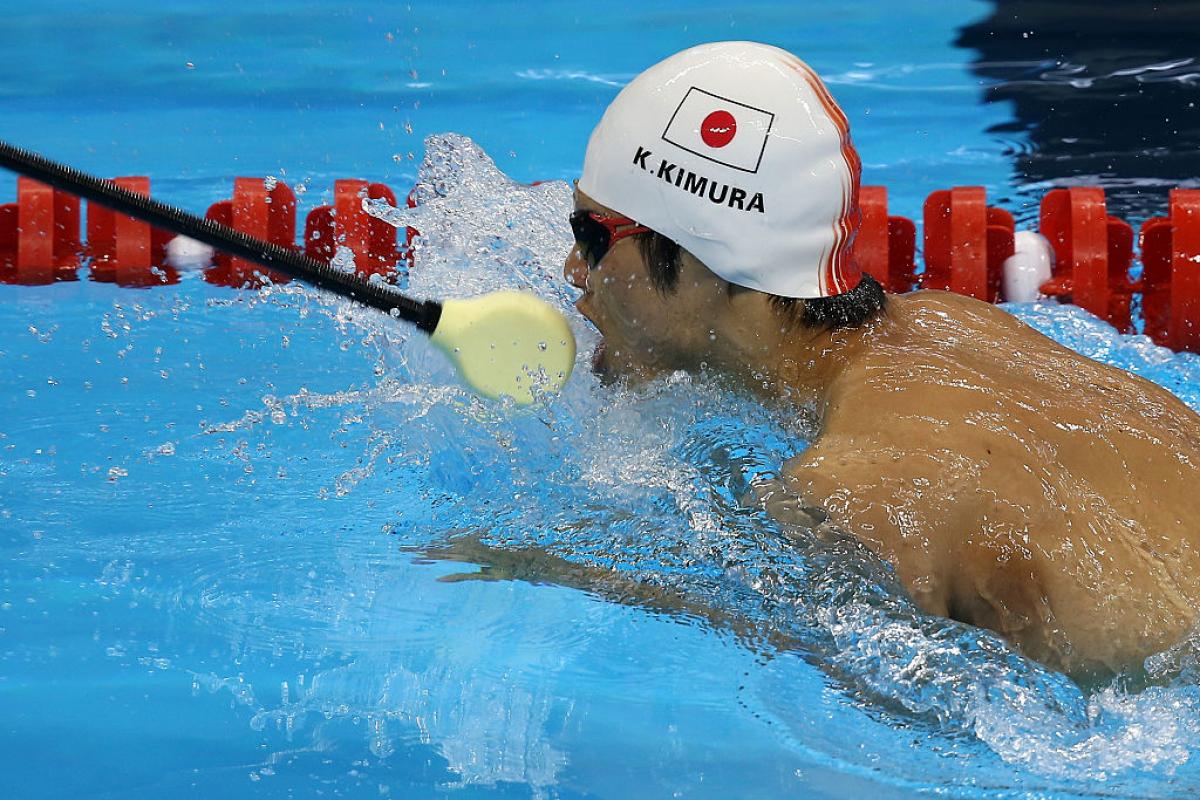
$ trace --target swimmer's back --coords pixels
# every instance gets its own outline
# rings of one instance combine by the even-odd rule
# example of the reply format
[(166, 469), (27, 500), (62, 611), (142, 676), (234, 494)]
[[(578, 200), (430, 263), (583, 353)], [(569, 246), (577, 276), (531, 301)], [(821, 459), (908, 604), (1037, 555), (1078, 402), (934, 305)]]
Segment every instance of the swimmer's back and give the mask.
[(805, 491), (844, 509), (839, 521), (896, 565), (898, 574), (925, 609), (997, 630), (1032, 657), (1077, 673), (1118, 669), (1178, 640), (1192, 623), (1200, 593), (1200, 418), (1168, 391), (1145, 380), (1078, 355), (989, 304), (939, 291), (894, 297), (875, 340), (834, 386), (819, 442), (787, 466)]

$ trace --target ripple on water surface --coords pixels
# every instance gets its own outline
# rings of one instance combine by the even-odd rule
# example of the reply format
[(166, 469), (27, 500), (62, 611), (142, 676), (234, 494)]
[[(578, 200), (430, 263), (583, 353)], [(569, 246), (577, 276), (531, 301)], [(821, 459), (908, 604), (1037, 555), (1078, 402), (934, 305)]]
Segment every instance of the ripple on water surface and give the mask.
[[(1198, 783), (1193, 754), (1200, 742), (1193, 649), (1186, 644), (1153, 663), (1151, 687), (1132, 693), (1117, 685), (1086, 691), (1018, 656), (989, 633), (917, 613), (888, 570), (836, 530), (782, 528), (749, 499), (812, 435), (811, 413), (748, 401), (703, 380), (676, 374), (637, 389), (601, 386), (586, 368), (596, 337), (571, 308), (574, 291), (559, 278), (572, 192), (567, 184), (517, 185), (468, 139), (449, 134), (429, 140), (415, 209), (371, 212), (422, 231), (409, 290), (420, 296), (462, 296), (503, 287), (533, 290), (566, 311), (580, 340), (580, 368), (561, 398), (529, 412), (488, 404), (457, 387), (446, 363), (427, 343), (379, 316), (290, 284), (253, 296), (213, 289), (196, 279), (137, 297), (93, 283), (76, 285), (81, 328), (38, 331), (3, 348), (16, 382), (43, 394), (6, 400), (3, 512), (18, 533), (4, 550), (5, 663), (29, 683), (50, 657), (12, 641), (43, 641), (41, 609), (78, 627), (77, 659), (92, 651), (114, 679), (148, 669), (186, 681), (204, 704), (225, 697), (241, 727), (264, 739), (274, 780), (307, 753), (333, 753), (388, 784), (420, 762), (440, 765), (423, 787), (525, 785), (544, 797), (585, 785), (602, 794), (618, 780), (596, 764), (621, 764), (624, 783), (721, 797), (749, 784), (762, 795), (829, 791), (822, 775), (838, 773), (886, 796), (923, 788), (992, 797), (1031, 793), (1170, 795)], [(1199, 407), (1197, 358), (1170, 354), (1137, 337), (1122, 337), (1078, 310), (1038, 303), (1009, 310), (1085, 354), (1147, 375)], [(59, 376), (79, 375), (79, 386), (43, 385), (48, 363)], [(15, 304), (42, 302), (22, 289)], [(224, 342), (200, 333), (218, 325)]]

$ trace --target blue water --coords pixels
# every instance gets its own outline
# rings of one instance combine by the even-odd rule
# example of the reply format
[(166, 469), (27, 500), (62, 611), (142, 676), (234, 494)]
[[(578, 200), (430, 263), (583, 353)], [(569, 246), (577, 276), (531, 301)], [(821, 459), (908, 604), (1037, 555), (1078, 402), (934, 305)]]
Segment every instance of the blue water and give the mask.
[[(176, 286), (139, 291), (86, 281), (0, 290), (0, 798), (470, 797), (1189, 797), (1200, 787), (1200, 704), (1196, 652), (1187, 644), (1150, 663), (1151, 686), (1133, 693), (1118, 684), (1086, 690), (1017, 656), (989, 634), (916, 613), (883, 566), (837, 537), (785, 544), (782, 530), (741, 498), (812, 436), (804, 414), (754, 403), (681, 375), (633, 391), (602, 386), (582, 367), (559, 401), (529, 412), (474, 400), (424, 342), (390, 321), (294, 286), (254, 294), (213, 287), (191, 272)], [(556, 275), (569, 242), (564, 219), (588, 132), (620, 85), (650, 63), (688, 44), (723, 38), (762, 39), (798, 53), (823, 74), (850, 117), (868, 183), (888, 185), (894, 209), (915, 219), (929, 190), (975, 183), (1027, 221), (1038, 196), (1012, 169), (1020, 134), (989, 132), (1009, 120), (1005, 104), (984, 104), (968, 51), (952, 46), (956, 30), (990, 12), (987, 3), (911, 4), (561, 4), (313, 5), (266, 2), (217, 14), (183, 2), (129, 2), (8, 10), (0, 39), (0, 137), (104, 175), (150, 174), (156, 194), (198, 212), (229, 193), (234, 175), (275, 175), (299, 190), (302, 211), (330, 198), (334, 178), (381, 179), (402, 193), (419, 180), (428, 201), (414, 219), (424, 234), (410, 286), (416, 294), (453, 297), (506, 286), (531, 288), (569, 311), (586, 365), (596, 336), (568, 305), (574, 294)], [(1161, 350), (1069, 308), (1035, 304), (1010, 310), (1083, 353), (1146, 375), (1200, 409), (1200, 358)], [(465, 558), (492, 559), (491, 580), (443, 580), (476, 567), (435, 556), (456, 541)], [(535, 546), (592, 572), (573, 583), (531, 555)], [(13, 196), (15, 179), (0, 175), (0, 198)]]

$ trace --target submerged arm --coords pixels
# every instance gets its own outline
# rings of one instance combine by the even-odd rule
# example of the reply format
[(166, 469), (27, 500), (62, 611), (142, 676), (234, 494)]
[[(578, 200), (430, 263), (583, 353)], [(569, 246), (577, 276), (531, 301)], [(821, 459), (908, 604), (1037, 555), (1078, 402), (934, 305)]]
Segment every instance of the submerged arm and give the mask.
[(653, 585), (617, 570), (575, 563), (540, 547), (500, 548), (485, 544), (477, 534), (457, 536), (444, 545), (415, 550), (422, 556), (434, 561), (449, 561), (477, 565), (479, 571), (450, 574), (438, 579), (443, 582), (515, 580), (538, 585), (554, 585), (580, 590), (606, 601), (639, 608), (671, 617), (683, 617), (701, 620), (715, 629), (730, 632), (752, 649), (759, 649), (766, 645), (779, 649), (798, 649), (801, 643), (777, 632), (764, 631), (761, 626), (742, 615), (720, 609), (691, 597), (678, 589)]

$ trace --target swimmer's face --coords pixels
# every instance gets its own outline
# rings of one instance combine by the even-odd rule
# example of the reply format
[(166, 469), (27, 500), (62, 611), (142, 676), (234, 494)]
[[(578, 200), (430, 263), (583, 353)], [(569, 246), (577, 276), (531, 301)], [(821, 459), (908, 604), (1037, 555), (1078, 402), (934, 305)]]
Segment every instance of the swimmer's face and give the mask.
[[(726, 284), (686, 253), (681, 259), (679, 279), (674, 292), (661, 293), (654, 287), (636, 235), (616, 241), (596, 264), (590, 265), (577, 244), (571, 250), (564, 265), (564, 276), (584, 293), (575, 304), (604, 337), (593, 361), (594, 372), (607, 377), (650, 377), (660, 372), (695, 368), (712, 359), (718, 316), (728, 312)], [(595, 212), (608, 216), (620, 216), (576, 189), (575, 209)]]

